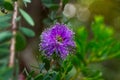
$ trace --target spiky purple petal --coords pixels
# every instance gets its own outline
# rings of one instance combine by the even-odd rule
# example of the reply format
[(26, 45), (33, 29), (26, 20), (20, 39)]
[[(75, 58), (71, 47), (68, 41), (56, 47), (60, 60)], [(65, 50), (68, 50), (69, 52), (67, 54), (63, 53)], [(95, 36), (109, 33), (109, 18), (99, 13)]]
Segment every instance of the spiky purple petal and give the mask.
[(64, 59), (67, 55), (71, 52), (72, 48), (75, 48), (75, 43), (73, 39), (74, 34), (72, 30), (69, 29), (66, 25), (62, 24), (55, 24), (54, 26), (42, 32), (41, 37), (40, 50), (42, 50), (45, 54), (47, 56), (51, 56), (54, 52), (62, 58)]

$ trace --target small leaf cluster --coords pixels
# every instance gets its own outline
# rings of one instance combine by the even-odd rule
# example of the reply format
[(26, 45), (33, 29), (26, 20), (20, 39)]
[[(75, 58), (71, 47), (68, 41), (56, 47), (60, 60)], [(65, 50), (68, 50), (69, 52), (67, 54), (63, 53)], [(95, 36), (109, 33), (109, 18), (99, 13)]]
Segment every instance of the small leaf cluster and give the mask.
[[(11, 14), (8, 14), (4, 15), (0, 15), (0, 80), (5, 80), (10, 79), (8, 78), (13, 75), (9, 75), (12, 74), (12, 68), (9, 68), (7, 67), (8, 63), (9, 56), (10, 50), (9, 51), (10, 45), (10, 41), (12, 37), (12, 33), (9, 29), (11, 25), (10, 21), (12, 16)], [(6, 77), (3, 77), (4, 76)]]
[[(10, 51), (11, 39), (14, 38), (15, 38), (15, 43), (16, 41), (15, 48), (15, 53), (16, 53), (18, 52), (16, 51), (21, 51), (25, 48), (27, 43), (26, 38), (27, 37), (34, 37), (35, 35), (34, 31), (33, 30), (22, 26), (21, 24), (22, 16), (30, 26), (34, 26), (34, 22), (32, 18), (31, 18), (29, 14), (19, 7), (19, 4), (18, 7), (18, 13), (21, 13), (21, 15), (18, 15), (16, 19), (16, 23), (14, 24), (19, 24), (16, 27), (15, 32), (16, 30), (16, 34), (17, 35), (13, 36), (13, 31), (12, 26), (13, 26), (12, 22), (13, 18), (14, 8), (15, 5), (14, 4), (15, 1), (17, 2), (17, 0), (9, 0), (10, 1), (6, 0), (0, 0), (0, 80), (8, 80), (13, 77), (13, 80), (14, 79), (18, 79), (18, 65), (17, 59), (15, 56), (15, 66), (13, 66), (17, 68), (10, 68), (8, 67), (10, 56)], [(24, 0), (24, 3), (30, 2), (30, 0)], [(17, 75), (15, 75), (13, 76), (13, 72)], [(18, 54), (14, 54), (16, 55)]]

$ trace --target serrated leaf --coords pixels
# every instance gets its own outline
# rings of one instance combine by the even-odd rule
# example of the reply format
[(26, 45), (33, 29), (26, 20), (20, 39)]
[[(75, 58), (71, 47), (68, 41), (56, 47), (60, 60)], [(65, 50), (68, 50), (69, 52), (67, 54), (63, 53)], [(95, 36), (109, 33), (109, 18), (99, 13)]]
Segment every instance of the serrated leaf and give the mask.
[(9, 31), (3, 31), (5, 32), (0, 32), (0, 42), (4, 41), (11, 38), (12, 37), (12, 33)]
[(19, 28), (22, 33), (29, 37), (34, 37), (35, 35), (34, 31), (31, 30), (31, 29), (23, 27), (21, 27)]
[(25, 50), (26, 44), (27, 43), (25, 38), (24, 35), (23, 35), (19, 32), (17, 32), (16, 37), (16, 51), (22, 51), (24, 48)]
[(23, 9), (19, 9), (20, 12), (24, 19), (32, 26), (34, 26), (34, 22), (32, 18), (30, 17), (28, 13), (26, 13)]

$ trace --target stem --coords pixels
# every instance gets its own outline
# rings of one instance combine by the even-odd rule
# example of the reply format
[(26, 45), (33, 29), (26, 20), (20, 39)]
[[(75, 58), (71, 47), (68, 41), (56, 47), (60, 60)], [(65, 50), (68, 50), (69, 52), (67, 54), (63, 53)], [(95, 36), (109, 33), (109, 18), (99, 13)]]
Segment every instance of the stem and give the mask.
[(18, 5), (16, 1), (14, 3), (14, 10), (12, 20), (12, 32), (13, 36), (11, 40), (10, 53), (9, 67), (13, 67), (14, 65), (15, 51), (15, 46), (16, 40), (15, 39), (16, 33), (17, 23), (16, 25), (16, 20), (18, 12), (17, 13), (18, 9)]
[(62, 0), (60, 0), (59, 7), (57, 13), (58, 14), (62, 12), (63, 5)]

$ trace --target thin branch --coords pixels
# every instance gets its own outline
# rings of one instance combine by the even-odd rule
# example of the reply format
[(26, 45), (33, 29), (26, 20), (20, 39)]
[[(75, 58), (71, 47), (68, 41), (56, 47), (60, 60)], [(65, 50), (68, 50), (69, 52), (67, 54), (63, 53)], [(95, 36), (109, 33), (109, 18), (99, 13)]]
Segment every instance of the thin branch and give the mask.
[(58, 14), (60, 14), (62, 11), (63, 5), (62, 0), (60, 0), (59, 7), (57, 13)]
[(14, 65), (15, 51), (15, 47), (16, 39), (15, 41), (16, 29), (17, 27), (16, 20), (18, 12), (18, 4), (15, 0), (14, 5), (14, 10), (12, 20), (12, 32), (13, 36), (11, 40), (10, 53), (9, 67), (13, 67)]

